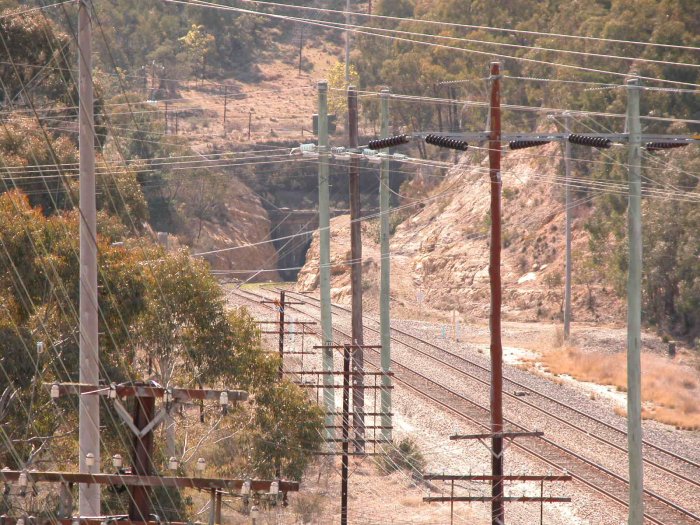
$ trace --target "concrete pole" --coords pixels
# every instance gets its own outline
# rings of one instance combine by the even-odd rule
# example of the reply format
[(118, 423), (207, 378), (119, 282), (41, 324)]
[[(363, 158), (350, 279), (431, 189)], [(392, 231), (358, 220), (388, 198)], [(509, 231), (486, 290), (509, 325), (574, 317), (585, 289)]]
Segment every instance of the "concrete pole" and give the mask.
[[(356, 452), (363, 453), (365, 448), (364, 395), (363, 323), (362, 284), (362, 252), (361, 229), (361, 205), (359, 163), (359, 158), (355, 155), (350, 159), (349, 193), (350, 206), (351, 252), (352, 338), (353, 346), (352, 365), (353, 373), (352, 377), (353, 393), (353, 422)], [(348, 114), (349, 120), (348, 135), (350, 148), (358, 148), (358, 101), (357, 92), (354, 86), (348, 86)]]
[[(79, 146), (80, 220), (79, 235), (80, 239), (79, 328), (79, 379), (82, 384), (98, 385), (99, 373), (98, 340), (98, 305), (95, 174), (95, 149), (92, 68), (92, 56), (90, 0), (80, 0), (79, 7), (78, 39), (79, 53)], [(81, 473), (96, 472), (100, 470), (99, 395), (80, 395), (79, 408), (79, 469)], [(79, 489), (79, 512), (81, 516), (97, 516), (101, 515), (99, 484), (80, 484)], [(93, 453), (95, 460), (94, 466), (90, 468), (86, 464), (87, 453)]]
[[(390, 191), (389, 160), (382, 160), (380, 167), (380, 251), (381, 255), (380, 270), (380, 303), (381, 363), (382, 371), (386, 374), (391, 371), (390, 302), (390, 264), (389, 217)], [(383, 439), (392, 440), (392, 420), (391, 377), (383, 374), (382, 378), (381, 403), (381, 422)], [(381, 104), (380, 121), (380, 137), (385, 138), (389, 136), (389, 103), (390, 91), (386, 89), (381, 91), (380, 100)]]
[(643, 491), (643, 467), (641, 411), (641, 290), (642, 268), (642, 226), (641, 203), (641, 146), (640, 101), (640, 87), (639, 80), (635, 78), (627, 81), (627, 119), (629, 138), (629, 196), (628, 219), (629, 262), (628, 279), (628, 331), (627, 354), (627, 391), (629, 478), (629, 525), (642, 525), (644, 520)]
[[(320, 284), (322, 345), (333, 345), (332, 318), (330, 286), (330, 220), (329, 197), (329, 170), (328, 161), (329, 147), (328, 124), (328, 85), (325, 80), (318, 83), (318, 141), (319, 163), (319, 253), (320, 266), (319, 270)], [(334, 418), (332, 414), (335, 410), (334, 377), (331, 373), (334, 369), (333, 348), (322, 348), (322, 354), (323, 382), (324, 386), (323, 393), (324, 405), (326, 412), (327, 439), (333, 439), (335, 434), (333, 430)]]
[[(571, 201), (571, 190), (570, 186), (571, 176), (571, 143), (567, 140), (565, 143), (565, 211), (566, 218), (565, 223), (566, 249), (565, 274), (564, 313), (564, 340), (568, 340), (570, 335), (571, 311), (571, 271), (572, 267), (571, 246), (571, 224), (572, 220)], [(567, 111), (564, 115), (564, 124), (566, 133), (570, 133), (571, 125), (571, 116)]]
[(504, 525), (504, 521), (503, 452), (503, 429), (502, 394), (502, 360), (501, 315), (502, 292), (501, 279), (501, 192), (502, 188), (501, 169), (500, 62), (492, 62), (490, 68), (491, 93), (490, 98), (490, 125), (489, 152), (491, 233), (489, 270), (491, 294), (490, 333), (491, 381), (490, 400), (490, 412), (492, 439), (492, 525)]

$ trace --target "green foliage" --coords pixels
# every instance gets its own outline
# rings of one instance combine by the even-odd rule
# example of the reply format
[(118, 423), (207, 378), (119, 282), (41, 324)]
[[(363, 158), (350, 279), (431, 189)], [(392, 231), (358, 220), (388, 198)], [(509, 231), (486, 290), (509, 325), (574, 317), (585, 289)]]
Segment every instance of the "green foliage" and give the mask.
[[(45, 214), (76, 208), (79, 200), (77, 179), (73, 175), (75, 171), (59, 165), (77, 166), (78, 152), (75, 144), (67, 135), (46, 131), (35, 119), (13, 114), (0, 125), (0, 169), (3, 173), (4, 182), (0, 188), (0, 192), (12, 189), (20, 190), (28, 196), (32, 206), (40, 206)], [(96, 180), (98, 192), (97, 207), (119, 218), (128, 228), (138, 230), (148, 215), (146, 204), (134, 172), (121, 167), (111, 167), (97, 171)]]
[[(249, 471), (269, 476), (279, 462), (287, 476), (300, 477), (314, 450), (320, 446), (321, 414), (300, 389), (289, 382), (277, 383), (278, 357), (261, 351), (259, 329), (246, 309), (227, 310), (222, 290), (203, 261), (191, 258), (186, 252), (166, 253), (143, 237), (120, 237), (125, 231), (118, 220), (104, 212), (100, 219), (109, 233), (123, 239), (124, 245), (113, 246), (109, 239), (99, 236), (100, 369), (102, 378), (118, 382), (146, 377), (149, 357), (154, 366), (154, 378), (165, 385), (224, 386), (245, 389), (252, 394), (254, 402), (233, 410), (232, 419), (247, 426), (243, 440), (251, 444), (251, 456), (244, 463)], [(75, 441), (64, 441), (58, 449), (51, 448), (50, 441), (21, 441), (31, 436), (50, 436), (57, 430), (68, 433), (74, 425), (74, 406), (66, 404), (67, 419), (59, 422), (40, 383), (78, 379), (78, 339), (76, 331), (78, 300), (78, 215), (74, 210), (46, 216), (37, 208), (32, 208), (27, 197), (15, 191), (0, 194), (0, 329), (4, 350), (0, 355), (0, 425), (15, 442), (0, 441), (0, 462), (19, 466), (46, 446), (59, 456), (68, 458)], [(105, 424), (110, 427), (104, 446), (119, 446), (122, 431), (109, 407), (105, 406)], [(44, 341), (46, 350), (38, 355), (35, 342)]]
[[(45, 213), (51, 213), (58, 209), (72, 208), (69, 192), (75, 187), (71, 182), (63, 180), (63, 174), (56, 164), (70, 164), (75, 165), (78, 161), (78, 153), (74, 142), (67, 136), (45, 131), (34, 118), (12, 115), (0, 125), (0, 169), (3, 173), (3, 182), (0, 191), (15, 188), (25, 192), (34, 206), (41, 206)], [(13, 177), (12, 185), (8, 185), (7, 178), (10, 173)], [(36, 177), (39, 173), (44, 177)]]
[(397, 446), (389, 446), (384, 448), (384, 454), (377, 456), (376, 462), (379, 468), (384, 472), (389, 473), (400, 470), (405, 470), (409, 472), (413, 475), (419, 475), (424, 470), (426, 463), (425, 459), (416, 443), (410, 437), (406, 437), (399, 442)]
[[(32, 11), (17, 17), (16, 13), (27, 8), (19, 8), (4, 10), (6, 6), (0, 3), (0, 9), (3, 15), (0, 19), (0, 76), (3, 80), (3, 88), (0, 92), (0, 102), (12, 101), (16, 104), (18, 95), (26, 96), (25, 88), (29, 88), (35, 104), (45, 98), (60, 102), (67, 106), (72, 106), (72, 100), (76, 98), (76, 86), (71, 79), (70, 68), (74, 62), (69, 45), (71, 39), (67, 33), (60, 30), (57, 25), (40, 12)], [(37, 66), (51, 65), (52, 67), (40, 70), (37, 78)]]
[(345, 63), (339, 61), (331, 67), (328, 73), (327, 78), (329, 90), (328, 103), (329, 114), (342, 115), (347, 115), (347, 89), (349, 85), (353, 85), (359, 89), (360, 85), (360, 77), (355, 66), (351, 63), (349, 69), (349, 82), (345, 79)]
[[(662, 329), (691, 339), (700, 333), (700, 318), (697, 314), (700, 301), (700, 290), (698, 278), (700, 271), (698, 263), (700, 240), (697, 233), (700, 219), (695, 205), (686, 201), (652, 196), (643, 200), (643, 283), (644, 319)], [(586, 225), (590, 235), (590, 248), (593, 264), (603, 269), (601, 273), (621, 297), (626, 293), (627, 265), (627, 208), (625, 195), (606, 194), (596, 199), (596, 212)], [(682, 191), (697, 192), (699, 180), (693, 175), (700, 165), (700, 157), (694, 152), (659, 153), (650, 158), (643, 170), (643, 180), (653, 181), (667, 188), (677, 188)], [(593, 173), (593, 177), (610, 179), (626, 183), (626, 171), (621, 166), (625, 160), (622, 154), (611, 153), (611, 166), (604, 165)]]
[(323, 440), (321, 432), (323, 421), (321, 408), (309, 403), (305, 393), (297, 386), (287, 381), (279, 383), (270, 383), (262, 386), (256, 394), (255, 423), (259, 430), (253, 436), (254, 450), (252, 465), (256, 472), (262, 476), (274, 477), (274, 468), (277, 464), (288, 478), (300, 480), (303, 473), (312, 458), (311, 454), (319, 450)]
[[(379, 28), (469, 39), (469, 42), (400, 35), (401, 41), (366, 35), (357, 36), (357, 50), (353, 57), (365, 89), (375, 89), (388, 84), (395, 93), (435, 97), (483, 100), (487, 94), (484, 79), (493, 53), (547, 62), (564, 63), (590, 68), (698, 83), (698, 71), (692, 68), (614, 60), (601, 56), (564, 55), (536, 48), (560, 49), (593, 54), (636, 56), (647, 59), (694, 63), (692, 51), (577, 39), (554, 39), (550, 37), (422, 24), (410, 20), (398, 21), (375, 19), (371, 23)], [(381, 15), (426, 19), (481, 26), (488, 26), (565, 34), (574, 34), (657, 43), (697, 46), (700, 39), (698, 16), (687, 16), (698, 9), (686, 0), (612, 0), (608, 2), (571, 3), (560, 0), (545, 2), (530, 0), (514, 2), (487, 3), (475, 0), (377, 1), (376, 12)], [(502, 99), (508, 104), (619, 112), (624, 106), (625, 90), (583, 91), (566, 84), (507, 81), (502, 83)], [(408, 129), (473, 129), (483, 126), (485, 115), (483, 110), (439, 104), (432, 105), (393, 101), (392, 120)], [(697, 97), (659, 92), (645, 93), (643, 111), (652, 108), (657, 116), (696, 114), (700, 107)], [(506, 75), (556, 79), (573, 79), (571, 70), (544, 64), (502, 59)], [(526, 112), (506, 112), (503, 126), (531, 127), (533, 122)], [(575, 79), (599, 82), (616, 81), (608, 75), (578, 71)], [(463, 52), (411, 43), (412, 38), (463, 49)], [(437, 83), (457, 79), (473, 81), (454, 87)], [(518, 46), (514, 48), (483, 43), (487, 41)]]
[(189, 60), (192, 71), (203, 79), (205, 73), (207, 57), (211, 54), (215, 46), (215, 37), (209, 34), (204, 31), (204, 26), (200, 24), (193, 24), (187, 34), (179, 39), (185, 49), (186, 54)]

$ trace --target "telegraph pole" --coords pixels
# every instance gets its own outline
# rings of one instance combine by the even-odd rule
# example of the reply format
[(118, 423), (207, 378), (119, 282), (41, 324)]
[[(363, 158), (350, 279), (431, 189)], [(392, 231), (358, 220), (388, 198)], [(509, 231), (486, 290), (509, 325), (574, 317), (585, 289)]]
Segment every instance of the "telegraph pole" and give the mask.
[[(383, 159), (380, 166), (380, 272), (380, 310), (381, 354), (382, 379), (381, 402), (381, 422), (383, 438), (389, 441), (392, 439), (392, 421), (391, 378), (388, 374), (391, 370), (390, 303), (390, 254), (389, 231), (389, 203), (390, 199), (389, 160)], [(380, 96), (381, 109), (380, 116), (380, 138), (388, 138), (389, 117), (388, 110), (390, 93), (388, 89), (383, 89)]]
[(282, 380), (283, 376), (284, 349), (285, 329), (285, 290), (280, 291), (279, 308), (279, 330), (278, 347), (280, 362), (279, 364), (278, 375), (280, 381)]
[[(487, 434), (453, 435), (452, 440), (492, 438), (492, 474), (479, 476), (479, 480), (492, 482), (492, 493), (490, 497), (478, 496), (427, 497), (423, 501), (490, 501), (492, 505), (492, 525), (504, 525), (504, 503), (510, 501), (549, 502), (563, 502), (569, 499), (540, 496), (518, 498), (504, 497), (503, 481), (524, 479), (520, 476), (505, 476), (503, 467), (504, 439), (542, 436), (543, 432), (520, 432), (504, 431), (502, 407), (502, 350), (501, 327), (502, 288), (500, 271), (501, 259), (501, 160), (502, 142), (506, 141), (511, 151), (542, 146), (553, 141), (561, 141), (602, 150), (611, 148), (614, 143), (627, 143), (629, 147), (629, 232), (628, 317), (628, 426), (629, 474), (629, 525), (642, 525), (644, 519), (641, 408), (641, 270), (642, 266), (641, 221), (641, 153), (642, 143), (648, 153), (669, 149), (674, 149), (700, 143), (699, 136), (641, 134), (639, 109), (640, 86), (638, 79), (628, 80), (627, 130), (623, 133), (595, 133), (586, 135), (567, 133), (502, 133), (500, 113), (500, 63), (492, 62), (489, 77), (491, 87), (488, 131), (445, 135), (417, 133), (412, 136), (401, 135), (369, 142), (369, 150), (384, 149), (409, 142), (410, 138), (419, 138), (430, 144), (444, 148), (465, 151), (468, 147), (467, 139), (480, 143), (488, 142), (491, 197), (490, 207), (491, 231), (489, 273), (491, 288), (491, 304), (490, 325), (491, 387), (490, 398), (491, 432)], [(570, 481), (572, 476), (525, 476), (530, 481)], [(462, 480), (476, 480), (474, 476), (438, 475), (423, 479)], [(566, 158), (570, 161), (571, 153), (567, 147)], [(570, 169), (567, 178), (567, 186), (570, 181)]]
[(350, 86), (349, 85), (350, 81), (350, 33), (348, 28), (350, 21), (350, 0), (346, 0), (346, 8), (345, 21), (346, 25), (345, 38), (345, 77), (346, 85)]
[[(364, 425), (363, 350), (362, 287), (362, 272), (361, 217), (359, 159), (356, 155), (350, 159), (350, 180), (349, 185), (351, 241), (351, 279), (352, 311), (353, 377), (353, 424), (355, 431), (355, 444), (356, 452), (363, 452), (365, 431)], [(348, 118), (349, 124), (348, 131), (350, 148), (358, 148), (358, 101), (355, 86), (348, 86)]]
[(227, 134), (226, 133), (227, 108), (228, 94), (228, 87), (226, 84), (224, 87), (224, 100), (223, 121), (223, 135)]
[[(571, 142), (565, 141), (565, 213), (565, 235), (566, 239), (565, 258), (565, 282), (564, 305), (564, 341), (568, 340), (570, 335), (571, 309), (571, 273), (572, 267), (571, 244), (571, 224), (572, 220), (571, 201), (571, 190), (570, 186), (571, 176)], [(571, 133), (571, 116), (567, 111), (564, 115), (564, 121), (565, 133)]]
[(500, 268), (501, 264), (501, 128), (500, 101), (500, 62), (492, 62), (490, 69), (491, 90), (489, 120), (490, 124), (489, 137), (489, 163), (491, 195), (490, 207), (491, 223), (490, 258), (489, 268), (491, 295), (490, 330), (491, 384), (490, 400), (491, 412), (492, 451), (492, 525), (504, 525), (503, 484), (503, 424), (502, 401), (502, 352), (501, 329), (501, 306), (502, 296)]
[[(79, 334), (79, 377), (81, 383), (97, 386), (99, 381), (97, 257), (96, 228), (94, 105), (92, 74), (91, 0), (80, 0), (79, 7), (78, 39), (79, 55), (79, 132), (80, 232)], [(81, 396), (79, 402), (79, 473), (99, 472), (100, 460), (100, 445), (99, 426), (100, 420), (98, 396)], [(79, 484), (79, 512), (81, 516), (100, 516), (100, 492), (98, 484)], [(94, 455), (94, 467), (89, 467), (86, 462), (88, 452)]]
[(341, 483), (341, 525), (347, 525), (348, 521), (348, 490), (349, 468), (349, 403), (350, 371), (351, 351), (348, 345), (344, 345), (343, 352), (343, 395), (342, 406), (343, 410), (342, 433)]
[(629, 197), (628, 220), (629, 254), (628, 285), (628, 308), (627, 399), (629, 472), (629, 508), (628, 525), (642, 525), (644, 518), (641, 407), (641, 326), (642, 221), (641, 210), (641, 141), (640, 106), (640, 88), (639, 79), (634, 78), (627, 81), (627, 122), (629, 137)]
[(318, 142), (319, 164), (319, 240), (321, 321), (322, 339), (322, 371), (327, 372), (323, 376), (324, 389), (323, 396), (326, 415), (327, 438), (334, 438), (333, 426), (335, 407), (334, 380), (331, 373), (334, 369), (333, 358), (333, 341), (330, 287), (330, 220), (329, 197), (329, 170), (328, 163), (329, 147), (328, 124), (328, 85), (326, 81), (319, 81), (318, 86)]

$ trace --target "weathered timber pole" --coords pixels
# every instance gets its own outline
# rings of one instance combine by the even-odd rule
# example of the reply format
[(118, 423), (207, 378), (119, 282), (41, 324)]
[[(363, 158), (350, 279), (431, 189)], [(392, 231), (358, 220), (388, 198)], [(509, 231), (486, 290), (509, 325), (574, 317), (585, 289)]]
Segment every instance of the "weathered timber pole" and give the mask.
[[(149, 431), (143, 436), (134, 436), (132, 467), (135, 475), (148, 476), (152, 475), (153, 432)], [(129, 519), (133, 521), (149, 521), (150, 507), (150, 487), (145, 486), (130, 486), (131, 495), (129, 509)], [(134, 409), (133, 422), (135, 427), (139, 430), (146, 428), (153, 418), (155, 410), (155, 397), (149, 396), (135, 396), (134, 401)]]
[(502, 292), (500, 268), (501, 264), (501, 128), (500, 101), (500, 63), (492, 61), (490, 71), (491, 92), (490, 97), (490, 129), (489, 152), (491, 234), (489, 271), (491, 298), (490, 327), (491, 386), (490, 397), (490, 408), (492, 440), (492, 473), (494, 477), (492, 483), (492, 525), (504, 525), (503, 478), (503, 443), (502, 372), (501, 311)]
[[(362, 283), (361, 209), (360, 190), (359, 159), (357, 155), (353, 155), (350, 161), (349, 189), (350, 207), (351, 251), (352, 338), (353, 350), (352, 362), (353, 368), (353, 423), (355, 438), (355, 448), (358, 453), (364, 452), (365, 446), (365, 440), (363, 370), (364, 366), (363, 351)], [(354, 86), (349, 86), (348, 91), (349, 147), (358, 148), (358, 103), (357, 92)]]
[(347, 525), (348, 521), (348, 488), (349, 466), (349, 428), (350, 372), (351, 350), (349, 345), (344, 345), (343, 352), (343, 388), (342, 411), (342, 456), (341, 460), (342, 464), (341, 469), (341, 525)]

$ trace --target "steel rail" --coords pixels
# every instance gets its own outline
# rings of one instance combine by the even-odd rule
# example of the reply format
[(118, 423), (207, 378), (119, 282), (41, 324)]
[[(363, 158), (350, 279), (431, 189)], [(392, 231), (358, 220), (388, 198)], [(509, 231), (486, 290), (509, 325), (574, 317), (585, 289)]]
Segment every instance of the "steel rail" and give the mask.
[[(621, 435), (626, 439), (627, 435), (625, 431), (537, 390), (504, 375), (504, 379), (513, 385), (521, 389), (527, 390), (557, 405), (565, 408), (576, 414), (589, 420), (593, 423), (604, 427)], [(468, 365), (488, 373), (488, 368), (466, 358), (398, 328), (392, 327), (391, 330), (441, 352)], [(649, 448), (657, 451), (692, 467), (700, 469), (700, 463), (696, 462), (689, 458), (681, 456), (656, 444), (644, 440), (643, 444)], [(403, 341), (394, 339), (398, 342), (463, 374), (483, 383), (483, 380), (466, 371), (462, 370)], [(700, 482), (676, 473), (669, 469), (655, 463), (650, 460), (645, 460), (651, 465), (694, 485), (700, 487)], [(547, 413), (547, 415), (556, 419), (582, 432), (588, 432), (555, 415)], [(520, 402), (542, 412), (542, 409), (512, 394), (505, 393)], [(625, 452), (625, 449), (602, 438), (597, 438), (604, 443)], [(315, 301), (319, 299), (294, 292), (290, 292)], [(332, 306), (342, 311), (348, 311), (345, 307), (338, 305)], [(377, 324), (377, 321), (369, 316), (364, 317)], [(373, 331), (377, 332), (374, 328), (367, 328)]]
[[(617, 474), (594, 462), (542, 436), (540, 440), (558, 451), (582, 464), (587, 468), (606, 475), (617, 483), (627, 485), (628, 481)], [(399, 367), (424, 382), (447, 392), (448, 396), (456, 397), (462, 402), (472, 406), (488, 416), (488, 408), (450, 389), (396, 361), (392, 360)], [(489, 425), (457, 409), (420, 388), (399, 377), (394, 378), (412, 390), (461, 417), (468, 420), (481, 427), (488, 429)], [(644, 489), (645, 496), (650, 499), (647, 509), (654, 508), (650, 506), (657, 502), (662, 504), (664, 512), (669, 509), (692, 519), (694, 523), (700, 522), (700, 517), (652, 491)], [(628, 503), (607, 489), (600, 486), (578, 474), (570, 472), (573, 477), (597, 492), (626, 508)], [(518, 449), (539, 459), (547, 464), (556, 468), (562, 468), (561, 464), (517, 442), (512, 442)], [(671, 522), (660, 521), (655, 516), (649, 515), (645, 510), (645, 518), (657, 525), (679, 525), (678, 516), (673, 516)], [(516, 428), (527, 431), (523, 426), (506, 419), (509, 424)], [(289, 307), (314, 319), (315, 317), (297, 307)], [(339, 329), (333, 329), (344, 337), (350, 338), (350, 335)], [(268, 298), (261, 294), (245, 291), (245, 293), (258, 297)], [(233, 292), (249, 301), (255, 301), (237, 291)], [(567, 461), (566, 457), (559, 460)], [(408, 345), (397, 340), (401, 344)], [(375, 349), (369, 349), (376, 353)], [(343, 308), (333, 305), (337, 308)]]

